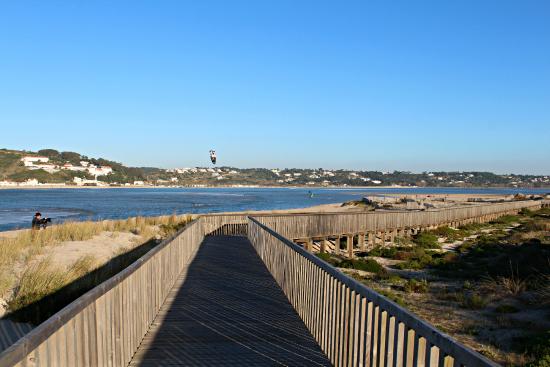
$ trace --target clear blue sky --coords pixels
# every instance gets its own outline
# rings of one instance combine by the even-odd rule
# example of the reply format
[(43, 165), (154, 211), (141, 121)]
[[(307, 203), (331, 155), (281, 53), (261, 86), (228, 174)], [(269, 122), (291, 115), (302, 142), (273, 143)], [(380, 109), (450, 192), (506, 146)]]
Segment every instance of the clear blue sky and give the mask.
[(208, 165), (208, 149), (217, 149), (220, 164), (242, 167), (316, 167), (379, 170), (480, 170), (521, 173), (550, 174), (550, 1), (465, 1), (285, 1), (281, 0), (227, 1), (3, 1), (0, 6), (0, 147), (32, 150), (47, 147), (114, 159), (127, 164), (166, 167)]

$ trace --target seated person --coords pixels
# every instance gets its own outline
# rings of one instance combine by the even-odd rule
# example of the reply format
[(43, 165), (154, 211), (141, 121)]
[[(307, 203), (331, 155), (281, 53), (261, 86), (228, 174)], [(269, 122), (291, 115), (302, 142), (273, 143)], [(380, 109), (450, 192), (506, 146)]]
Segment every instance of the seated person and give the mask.
[(40, 229), (40, 227), (42, 223), (41, 213), (40, 212), (36, 212), (32, 220), (32, 228), (33, 230)]

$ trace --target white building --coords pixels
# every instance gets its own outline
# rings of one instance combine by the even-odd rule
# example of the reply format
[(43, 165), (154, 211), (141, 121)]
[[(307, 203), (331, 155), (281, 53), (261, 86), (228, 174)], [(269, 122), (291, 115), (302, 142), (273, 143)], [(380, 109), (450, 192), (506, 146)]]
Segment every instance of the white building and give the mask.
[(92, 185), (100, 186), (104, 184), (104, 183), (97, 180), (93, 180), (85, 179), (79, 177), (75, 177), (74, 176), (73, 181), (77, 186)]
[(48, 157), (38, 156), (26, 156), (21, 159), (21, 160), (24, 164), (24, 166), (28, 167), (33, 166), (37, 163), (46, 163), (50, 160), (49, 159)]
[(30, 170), (36, 170), (41, 169), (49, 173), (54, 173), (59, 171), (59, 170), (58, 166), (51, 164), (37, 164), (39, 165), (28, 166), (27, 168)]
[(20, 183), (19, 186), (35, 186), (39, 185), (39, 183), (37, 179), (29, 179), (24, 182)]
[(91, 166), (87, 168), (87, 170), (91, 175), (98, 176), (107, 175), (113, 172), (112, 168), (109, 166), (105, 166), (99, 167)]
[(8, 181), (0, 181), (0, 186), (4, 187), (9, 186), (9, 187), (13, 186), (17, 186), (17, 183), (16, 182)]
[(83, 166), (75, 166), (69, 163), (65, 163), (61, 168), (65, 170), (76, 171), (78, 171), (82, 172), (87, 170), (89, 169)]

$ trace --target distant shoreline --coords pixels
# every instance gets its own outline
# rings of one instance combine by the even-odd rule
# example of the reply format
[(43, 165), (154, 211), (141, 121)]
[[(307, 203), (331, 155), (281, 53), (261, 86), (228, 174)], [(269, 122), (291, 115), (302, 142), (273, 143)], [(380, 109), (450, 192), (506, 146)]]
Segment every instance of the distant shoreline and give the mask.
[(254, 185), (246, 186), (206, 186), (202, 187), (182, 186), (94, 186), (76, 186), (68, 185), (64, 186), (52, 185), (38, 185), (36, 186), (0, 186), (0, 190), (39, 190), (66, 189), (70, 190), (75, 189), (215, 189), (219, 188), (230, 189), (286, 189), (375, 189), (463, 189), (468, 190), (499, 189), (520, 190), (524, 189), (531, 190), (550, 190), (550, 186), (540, 187), (520, 187), (498, 186), (471, 186), (467, 187), (461, 186), (263, 186), (265, 185), (258, 186)]

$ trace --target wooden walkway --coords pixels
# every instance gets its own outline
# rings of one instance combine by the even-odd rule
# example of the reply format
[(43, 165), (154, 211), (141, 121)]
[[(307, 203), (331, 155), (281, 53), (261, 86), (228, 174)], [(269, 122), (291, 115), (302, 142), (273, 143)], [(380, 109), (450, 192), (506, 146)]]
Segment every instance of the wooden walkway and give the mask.
[(206, 237), (189, 269), (187, 277), (180, 277), (130, 363), (130, 366), (277, 366), (281, 365), (296, 366), (330, 366), (330, 363), (260, 259), (247, 239), (243, 237), (220, 237)]

